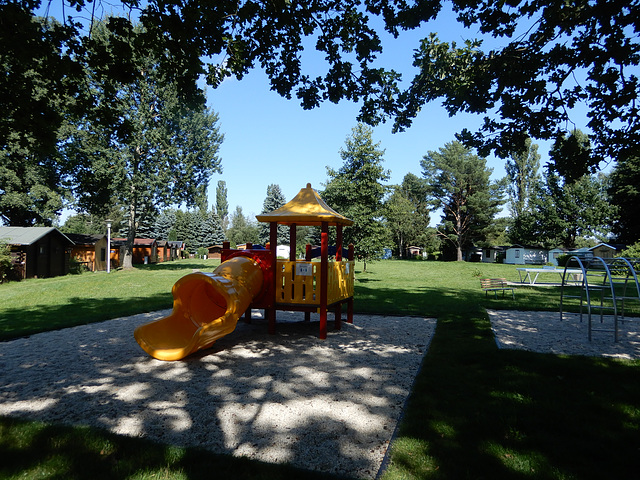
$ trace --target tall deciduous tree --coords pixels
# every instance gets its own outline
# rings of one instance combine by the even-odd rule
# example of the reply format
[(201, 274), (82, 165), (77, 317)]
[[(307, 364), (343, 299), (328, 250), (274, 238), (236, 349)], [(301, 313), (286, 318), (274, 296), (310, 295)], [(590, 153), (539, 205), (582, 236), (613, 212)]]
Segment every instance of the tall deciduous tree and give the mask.
[(0, 77), (0, 175), (0, 221), (16, 226), (51, 225), (68, 199), (68, 186), (64, 180), (65, 166), (56, 153), (60, 127), (68, 113), (83, 108), (86, 98), (82, 94), (83, 68), (74, 59), (79, 50), (79, 44), (64, 40), (77, 35), (76, 27), (34, 17), (28, 8), (36, 2), (3, 2), (0, 6), (0, 68), (4, 72)]
[(523, 214), (528, 207), (534, 189), (541, 179), (539, 172), (540, 160), (540, 154), (538, 154), (538, 145), (532, 143), (530, 138), (525, 141), (525, 149), (517, 152), (512, 152), (510, 156), (506, 161), (505, 167), (508, 181), (507, 186), (507, 191), (509, 198), (509, 205), (512, 217), (517, 217)]
[[(138, 49), (136, 43), (129, 43), (130, 36), (121, 37), (113, 33), (106, 27), (109, 22), (93, 25), (93, 55), (115, 54), (119, 49), (128, 48), (133, 51), (137, 69), (136, 76), (126, 83), (116, 82), (99, 72), (87, 72), (91, 90), (96, 100), (95, 111), (70, 124), (69, 136), (63, 147), (66, 156), (73, 165), (76, 196), (79, 208), (92, 212), (100, 212), (116, 198), (127, 210), (127, 244), (123, 265), (126, 269), (131, 266), (133, 243), (140, 220), (155, 214), (157, 208), (183, 202), (190, 206), (201, 206), (206, 203), (206, 190), (210, 175), (220, 170), (219, 147), (223, 138), (217, 126), (218, 116), (201, 105), (190, 109), (181, 103), (177, 95), (178, 85), (161, 70), (159, 60)], [(111, 117), (112, 123), (106, 125), (93, 120), (102, 113)]]
[(371, 128), (363, 124), (358, 124), (346, 140), (345, 145), (339, 152), (344, 164), (337, 170), (327, 167), (329, 179), (322, 196), (325, 202), (341, 214), (353, 220), (354, 224), (344, 229), (344, 243), (354, 243), (356, 255), (365, 261), (364, 270), (366, 270), (366, 260), (380, 257), (383, 249), (389, 242), (389, 233), (383, 222), (384, 209), (383, 200), (385, 193), (383, 182), (389, 179), (389, 172), (383, 168), (384, 150), (380, 150), (380, 144), (373, 142)]
[(442, 223), (438, 228), (438, 234), (455, 252), (455, 259), (459, 261), (463, 259), (462, 251), (476, 242), (484, 241), (494, 218), (503, 202), (501, 185), (490, 180), (492, 169), (486, 168), (486, 160), (476, 155), (458, 141), (448, 143), (437, 151), (429, 151), (423, 158), (421, 165), (429, 187), (429, 196), (434, 207), (443, 209)]
[(227, 196), (227, 191), (226, 182), (222, 180), (218, 180), (216, 188), (216, 212), (220, 220), (223, 231), (227, 230), (229, 222), (229, 208)]
[(631, 245), (640, 241), (640, 222), (638, 214), (638, 209), (640, 206), (640, 156), (620, 160), (610, 175), (610, 185), (608, 189), (608, 193), (611, 203), (615, 208), (615, 218), (613, 222), (613, 232), (617, 237), (617, 241)]
[(399, 258), (404, 258), (406, 247), (413, 245), (424, 247), (430, 243), (427, 232), (430, 220), (427, 199), (427, 192), (428, 188), (425, 180), (410, 173), (404, 177), (401, 185), (394, 187), (391, 196), (385, 201), (385, 217), (387, 225), (395, 241)]

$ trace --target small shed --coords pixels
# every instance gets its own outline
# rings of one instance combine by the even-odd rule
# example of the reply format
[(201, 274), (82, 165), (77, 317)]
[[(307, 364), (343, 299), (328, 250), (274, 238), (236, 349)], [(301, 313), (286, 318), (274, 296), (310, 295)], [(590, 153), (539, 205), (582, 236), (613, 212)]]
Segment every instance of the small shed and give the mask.
[(4, 242), (9, 245), (15, 262), (15, 268), (20, 278), (44, 278), (64, 275), (69, 272), (69, 261), (71, 249), (74, 245), (73, 241), (54, 227), (16, 227), (6, 226), (0, 228), (0, 241)]
[(505, 254), (505, 247), (499, 246), (494, 246), (490, 247), (482, 248), (482, 263), (496, 263), (500, 261), (504, 260)]
[(600, 243), (590, 249), (594, 256), (602, 258), (613, 258), (616, 252), (616, 248), (608, 244)]
[(164, 240), (157, 240), (157, 260), (159, 263), (171, 260), (171, 249), (168, 241)]
[(213, 245), (207, 248), (208, 252), (208, 259), (220, 259), (223, 248), (223, 246), (221, 245)]
[(523, 265), (525, 264), (542, 265), (546, 263), (548, 253), (546, 249), (538, 247), (530, 247), (519, 245), (514, 245), (505, 251), (505, 263), (510, 264), (519, 264)]
[(560, 248), (555, 248), (548, 251), (548, 263), (550, 263), (555, 266), (558, 266), (558, 257), (565, 254), (567, 250)]
[(106, 271), (106, 260), (107, 238), (105, 235), (97, 235), (75, 234), (66, 234), (75, 244), (71, 250), (70, 257), (75, 259), (80, 262), (85, 264), (90, 271)]

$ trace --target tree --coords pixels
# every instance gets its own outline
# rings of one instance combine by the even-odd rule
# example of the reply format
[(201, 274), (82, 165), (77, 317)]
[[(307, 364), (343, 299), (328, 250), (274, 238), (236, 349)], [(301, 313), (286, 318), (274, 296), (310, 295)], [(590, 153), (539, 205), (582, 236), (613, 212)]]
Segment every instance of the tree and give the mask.
[(226, 182), (222, 180), (218, 180), (216, 188), (216, 211), (218, 216), (220, 220), (223, 231), (226, 231), (228, 226), (229, 220), (228, 216), (229, 214), (229, 208), (227, 197), (227, 191)]
[(640, 221), (638, 221), (638, 210), (636, 210), (640, 205), (640, 155), (619, 161), (609, 176), (610, 184), (608, 191), (608, 195), (611, 203), (615, 208), (615, 215), (612, 227), (618, 241), (624, 243), (631, 245), (640, 241)]
[(82, 94), (83, 69), (72, 58), (78, 51), (78, 44), (64, 43), (64, 39), (74, 35), (75, 29), (72, 25), (63, 25), (34, 17), (27, 7), (36, 2), (4, 2), (0, 7), (0, 64), (4, 73), (0, 79), (0, 184), (0, 221), (16, 226), (51, 225), (68, 200), (68, 185), (63, 181), (66, 171), (57, 154), (60, 128), (68, 112), (75, 111), (85, 105)]
[(163, 240), (167, 240), (170, 238), (172, 230), (174, 230), (176, 222), (176, 209), (166, 209), (157, 216), (153, 225), (152, 232), (152, 237), (158, 239)]
[(463, 261), (462, 250), (486, 239), (488, 231), (502, 203), (502, 189), (500, 184), (490, 181), (491, 169), (486, 168), (486, 160), (476, 155), (458, 141), (448, 143), (437, 151), (429, 151), (423, 158), (421, 165), (429, 187), (429, 197), (434, 208), (443, 210), (442, 223), (438, 228), (438, 235), (451, 247), (455, 250), (456, 261)]
[[(92, 213), (101, 213), (113, 198), (126, 207), (127, 229), (127, 243), (123, 267), (131, 267), (133, 242), (141, 221), (150, 221), (157, 208), (183, 202), (190, 206), (202, 206), (206, 201), (206, 191), (209, 178), (214, 172), (220, 171), (219, 147), (223, 139), (217, 126), (218, 116), (202, 105), (198, 108), (188, 108), (182, 105), (177, 94), (178, 86), (161, 69), (159, 60), (143, 51), (136, 51), (137, 43), (125, 44), (132, 38), (111, 33), (108, 26), (115, 18), (93, 26), (93, 55), (114, 54), (125, 45), (133, 50), (138, 73), (126, 83), (116, 82), (103, 75), (101, 71), (87, 72), (92, 93), (96, 100), (95, 111), (71, 123), (63, 150), (69, 163), (73, 165), (74, 188), (79, 208)], [(97, 123), (92, 119), (104, 113), (113, 120), (109, 125)]]
[(505, 165), (508, 180), (507, 189), (511, 214), (514, 218), (522, 215), (529, 206), (529, 202), (533, 194), (535, 186), (540, 182), (539, 165), (540, 156), (537, 151), (538, 145), (532, 143), (530, 138), (525, 141), (525, 150), (517, 152), (512, 152)]
[(410, 173), (405, 176), (401, 185), (394, 187), (391, 196), (385, 201), (385, 215), (386, 223), (396, 243), (399, 258), (404, 257), (406, 247), (410, 245), (425, 246), (431, 243), (427, 235), (427, 230), (430, 220), (427, 201), (427, 182)]
[(383, 199), (386, 192), (382, 182), (389, 179), (389, 172), (382, 167), (384, 151), (372, 139), (372, 129), (359, 122), (345, 142), (345, 147), (340, 150), (340, 155), (344, 163), (337, 171), (327, 166), (329, 180), (322, 195), (323, 200), (336, 211), (354, 221), (354, 225), (344, 228), (344, 244), (354, 243), (356, 255), (364, 260), (364, 271), (368, 259), (379, 258), (389, 239), (389, 233), (382, 221), (384, 210)]
[[(280, 186), (277, 184), (270, 184), (267, 188), (266, 198), (263, 203), (262, 214), (268, 213), (281, 207), (286, 204), (286, 199), (281, 190)], [(278, 225), (277, 232), (277, 244), (289, 244), (290, 235), (289, 228), (285, 225)], [(269, 223), (260, 223), (259, 228), (259, 240), (263, 245), (270, 241), (270, 227)]]
[(232, 245), (233, 246), (246, 243), (259, 243), (259, 229), (255, 221), (243, 214), (242, 207), (237, 206), (235, 212), (231, 214), (230, 221), (231, 225), (227, 231), (227, 237)]
[[(395, 129), (407, 128), (426, 103), (441, 99), (451, 115), (461, 112), (489, 114), (478, 132), (463, 131), (458, 139), (485, 156), (492, 150), (504, 158), (530, 138), (552, 140), (566, 133), (572, 122), (572, 109), (580, 103), (588, 108), (588, 125), (595, 145), (590, 157), (577, 170), (565, 171), (567, 178), (577, 178), (604, 159), (630, 158), (638, 153), (640, 122), (637, 112), (639, 81), (636, 69), (640, 51), (636, 20), (640, 15), (638, 2), (604, 0), (564, 2), (545, 0), (531, 2), (509, 1), (427, 0), (413, 3), (378, 0), (257, 2), (242, 0), (218, 0), (214, 9), (205, 3), (151, 0), (138, 9), (145, 33), (135, 41), (150, 52), (157, 52), (161, 67), (175, 78), (183, 101), (198, 96), (197, 78), (205, 71), (208, 84), (215, 86), (231, 75), (239, 79), (256, 66), (262, 67), (270, 79), (272, 89), (286, 98), (297, 97), (304, 109), (344, 99), (361, 103), (359, 120), (372, 125), (388, 117), (395, 118)], [(0, 52), (6, 51), (12, 65), (27, 64), (38, 58), (37, 77), (46, 76), (52, 84), (69, 81), (71, 93), (82, 90), (83, 80), (66, 72), (84, 63), (118, 79), (136, 72), (131, 63), (132, 50), (123, 46), (111, 55), (81, 55), (88, 40), (81, 27), (69, 21), (50, 38), (31, 26), (39, 1), (18, 0), (0, 5)], [(396, 37), (406, 30), (425, 29), (413, 59), (417, 72), (407, 89), (401, 89), (401, 74), (379, 65), (382, 29)], [(42, 110), (21, 80), (11, 75), (3, 79), (0, 111), (9, 112), (3, 124), (10, 132), (29, 131), (28, 122), (16, 122), (20, 115)], [(430, 22), (444, 6), (451, 6), (461, 26), (480, 32), (481, 39), (468, 39), (460, 46), (426, 33)], [(302, 55), (310, 40), (327, 64), (319, 73), (316, 63), (305, 61), (318, 55)], [(125, 18), (108, 27), (124, 36), (133, 36)], [(15, 98), (27, 100), (17, 109), (3, 107)], [(48, 128), (34, 130), (34, 136), (44, 141)], [(79, 11), (86, 2), (68, 2)], [(122, 1), (123, 14), (132, 3)], [(80, 52), (73, 58), (67, 52)], [(482, 49), (484, 39), (489, 48)]]
[(511, 242), (517, 244), (536, 244), (532, 241), (533, 229), (531, 212), (532, 204), (532, 198), (537, 194), (541, 180), (539, 172), (539, 165), (540, 156), (537, 151), (538, 146), (529, 139), (525, 140), (525, 150), (512, 152), (505, 165), (507, 175), (505, 180), (509, 201), (511, 220), (508, 230), (508, 237)]
[(605, 175), (586, 175), (576, 181), (564, 181), (552, 168), (546, 168), (544, 179), (533, 198), (531, 211), (523, 215), (523, 221), (527, 226), (528, 236), (521, 236), (522, 243), (542, 246), (548, 248), (563, 246), (568, 249), (578, 248), (584, 238), (595, 238), (605, 242), (609, 232), (611, 211), (606, 193), (609, 182)]
[(425, 103), (440, 98), (451, 115), (461, 112), (490, 113), (477, 133), (464, 130), (459, 137), (467, 146), (477, 147), (482, 156), (492, 151), (505, 159), (514, 148), (522, 150), (528, 137), (550, 140), (562, 137), (572, 124), (573, 108), (578, 104), (586, 105), (589, 113), (587, 126), (592, 132), (593, 150), (576, 164), (555, 163), (564, 177), (574, 179), (596, 169), (602, 160), (631, 157), (637, 153), (640, 137), (640, 121), (636, 112), (640, 82), (635, 68), (640, 58), (640, 48), (635, 20), (638, 16), (640, 7), (637, 3), (598, 0), (590, 2), (507, 2), (453, 1), (453, 7), (464, 27), (478, 27), (480, 32), (491, 37), (491, 49), (482, 50), (482, 40), (467, 40), (463, 46), (441, 41), (434, 33), (423, 40), (414, 57), (419, 70), (410, 87), (400, 98), (401, 111), (396, 120), (396, 129), (407, 127)]

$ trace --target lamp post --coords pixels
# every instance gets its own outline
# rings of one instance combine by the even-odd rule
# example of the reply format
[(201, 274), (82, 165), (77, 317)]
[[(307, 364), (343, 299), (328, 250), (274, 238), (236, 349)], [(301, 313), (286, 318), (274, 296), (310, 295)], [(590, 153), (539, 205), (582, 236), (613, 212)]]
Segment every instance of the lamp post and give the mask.
[(110, 261), (111, 239), (111, 220), (107, 219), (106, 221), (107, 229), (107, 245), (106, 266), (106, 272), (110, 274)]

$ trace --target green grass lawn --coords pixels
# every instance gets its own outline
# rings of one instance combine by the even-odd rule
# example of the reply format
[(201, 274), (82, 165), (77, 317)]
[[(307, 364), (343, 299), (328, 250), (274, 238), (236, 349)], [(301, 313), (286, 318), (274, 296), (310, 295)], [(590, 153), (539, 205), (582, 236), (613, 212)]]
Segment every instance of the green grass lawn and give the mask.
[[(480, 277), (500, 277), (519, 280), (513, 265), (401, 261), (368, 263), (366, 272), (356, 265), (356, 312), (395, 315), (438, 316), (437, 330), (414, 386), (392, 450), (390, 465), (384, 475), (384, 480), (489, 478), (530, 479), (636, 479), (640, 470), (640, 362), (502, 350), (497, 349), (485, 309), (558, 310), (560, 288), (516, 286), (516, 298), (486, 296), (480, 289)], [(290, 468), (121, 437), (90, 428), (76, 428), (5, 418), (0, 420), (0, 478), (156, 478), (179, 479), (214, 478), (320, 478), (324, 476)], [(5, 340), (46, 330), (171, 307), (171, 287), (176, 280), (196, 268), (210, 272), (216, 265), (206, 260), (147, 266), (127, 272), (102, 273), (0, 285), (0, 333)]]

